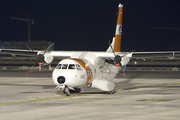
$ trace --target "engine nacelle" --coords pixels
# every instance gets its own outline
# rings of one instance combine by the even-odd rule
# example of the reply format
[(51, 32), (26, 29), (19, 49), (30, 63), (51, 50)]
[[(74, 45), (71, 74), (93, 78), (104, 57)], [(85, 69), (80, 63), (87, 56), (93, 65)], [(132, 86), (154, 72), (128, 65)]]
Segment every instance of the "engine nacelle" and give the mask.
[(92, 88), (97, 88), (103, 91), (112, 91), (114, 89), (115, 85), (113, 82), (105, 79), (95, 79), (92, 83)]
[(121, 66), (125, 66), (129, 63), (130, 59), (129, 57), (122, 57), (121, 60)]
[(50, 53), (45, 53), (44, 57), (44, 61), (48, 64), (49, 64), (53, 61), (54, 57), (49, 54)]

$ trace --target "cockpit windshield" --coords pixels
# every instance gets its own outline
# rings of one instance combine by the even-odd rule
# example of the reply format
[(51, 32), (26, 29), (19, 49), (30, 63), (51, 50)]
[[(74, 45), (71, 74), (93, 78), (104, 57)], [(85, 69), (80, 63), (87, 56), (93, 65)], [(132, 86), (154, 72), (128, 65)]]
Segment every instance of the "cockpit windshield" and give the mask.
[(70, 65), (66, 64), (58, 64), (56, 67), (56, 69), (72, 69), (70, 70), (76, 69), (76, 68), (75, 64), (68, 64)]
[(69, 69), (75, 69), (75, 65), (73, 64), (69, 64), (68, 70)]
[(62, 69), (75, 70), (75, 69), (79, 70), (83, 70), (83, 68), (78, 64), (58, 64), (56, 67), (56, 69)]
[(56, 69), (61, 69), (62, 64), (58, 64), (56, 67)]
[(62, 69), (67, 69), (68, 65), (69, 64), (63, 64), (62, 67)]
[(76, 64), (77, 70), (82, 70), (82, 67), (78, 64)]

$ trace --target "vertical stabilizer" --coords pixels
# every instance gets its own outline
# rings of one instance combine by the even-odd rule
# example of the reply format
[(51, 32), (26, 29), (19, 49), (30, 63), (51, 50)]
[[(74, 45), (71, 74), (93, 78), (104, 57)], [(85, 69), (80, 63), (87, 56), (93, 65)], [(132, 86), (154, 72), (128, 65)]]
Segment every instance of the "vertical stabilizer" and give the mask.
[(121, 46), (121, 41), (122, 27), (122, 19), (123, 9), (123, 5), (120, 3), (118, 7), (119, 7), (119, 9), (117, 23), (115, 34), (114, 48), (114, 52), (120, 52)]

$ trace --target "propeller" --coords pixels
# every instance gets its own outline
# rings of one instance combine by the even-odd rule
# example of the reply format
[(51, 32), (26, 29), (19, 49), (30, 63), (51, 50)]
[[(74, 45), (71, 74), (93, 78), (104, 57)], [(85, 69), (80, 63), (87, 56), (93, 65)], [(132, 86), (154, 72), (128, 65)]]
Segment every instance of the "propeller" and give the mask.
[[(35, 65), (40, 62), (40, 63), (44, 63), (43, 64), (47, 62), (44, 61), (44, 57), (45, 53), (56, 43), (52, 43), (44, 52), (43, 54), (38, 54), (37, 56), (37, 60), (32, 67), (29, 68), (30, 69), (26, 72), (26, 74), (33, 71), (33, 70), (34, 69), (30, 70), (32, 68), (34, 68)], [(34, 51), (28, 46), (27, 42), (26, 45), (30, 51), (31, 50), (33, 53)]]
[(121, 59), (129, 53), (123, 55), (122, 57), (118, 55), (116, 55), (110, 43), (110, 41), (108, 41), (109, 45), (111, 48), (114, 55), (115, 55), (114, 60), (106, 60), (106, 62), (108, 62), (112, 64), (113, 64), (118, 67), (119, 65), (121, 67), (123, 74), (125, 77), (126, 79), (126, 75), (125, 72), (121, 63)]

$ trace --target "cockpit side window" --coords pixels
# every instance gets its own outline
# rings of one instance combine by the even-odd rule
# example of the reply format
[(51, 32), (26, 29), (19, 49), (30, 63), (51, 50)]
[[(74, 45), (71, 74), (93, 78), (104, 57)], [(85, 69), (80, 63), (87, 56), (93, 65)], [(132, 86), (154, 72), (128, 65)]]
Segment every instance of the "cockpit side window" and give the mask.
[(56, 69), (61, 69), (62, 64), (58, 64), (56, 67)]
[(83, 70), (81, 66), (78, 64), (76, 64), (77, 71), (78, 70)]
[(68, 65), (69, 64), (63, 64), (62, 67), (62, 69), (67, 69)]
[(75, 69), (75, 65), (73, 64), (69, 64), (68, 70), (69, 69)]

